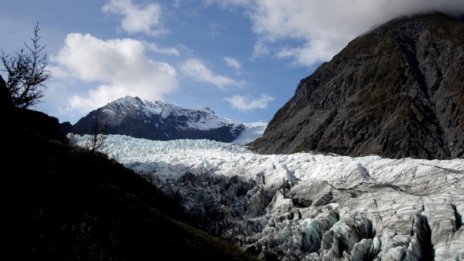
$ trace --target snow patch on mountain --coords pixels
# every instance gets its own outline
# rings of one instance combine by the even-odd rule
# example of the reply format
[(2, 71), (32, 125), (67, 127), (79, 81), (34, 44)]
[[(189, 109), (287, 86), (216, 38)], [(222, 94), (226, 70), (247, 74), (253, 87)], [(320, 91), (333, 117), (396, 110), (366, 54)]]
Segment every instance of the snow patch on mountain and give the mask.
[[(239, 245), (244, 249), (261, 257), (294, 260), (458, 260), (464, 256), (464, 230), (461, 217), (464, 213), (464, 159), (446, 160), (389, 159), (376, 156), (354, 157), (305, 153), (286, 155), (261, 155), (253, 153), (242, 146), (205, 140), (152, 141), (111, 134), (106, 140), (105, 153), (148, 178), (167, 194), (178, 198), (185, 209), (204, 220), (209, 231)], [(72, 136), (77, 143), (83, 145), (89, 136)]]
[(142, 100), (137, 97), (126, 96), (110, 103), (102, 108), (104, 112), (114, 115), (115, 122), (111, 121), (107, 124), (114, 125), (120, 121), (116, 120), (129, 114), (137, 114), (141, 111), (145, 116), (150, 117), (157, 115), (162, 119), (166, 119), (169, 117), (183, 117), (186, 121), (185, 128), (190, 128), (200, 130), (209, 130), (231, 125), (240, 125), (239, 123), (218, 117), (213, 110), (206, 108), (198, 110), (192, 109), (187, 109), (171, 104), (158, 101), (152, 101)]

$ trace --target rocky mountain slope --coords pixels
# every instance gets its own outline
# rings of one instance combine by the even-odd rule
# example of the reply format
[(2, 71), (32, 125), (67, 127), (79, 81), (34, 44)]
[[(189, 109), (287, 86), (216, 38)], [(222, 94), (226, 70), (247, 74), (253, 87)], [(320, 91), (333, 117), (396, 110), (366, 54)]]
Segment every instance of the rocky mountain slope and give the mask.
[(114, 101), (108, 104), (103, 107), (91, 112), (86, 116), (80, 119), (72, 128), (72, 132), (80, 134), (89, 134), (94, 133), (96, 127), (107, 134), (122, 134), (140, 138), (145, 138), (155, 140), (190, 139), (208, 139), (226, 142), (230, 142), (236, 139), (245, 128), (243, 124), (239, 124), (216, 116), (214, 112), (208, 108), (200, 110), (186, 109), (170, 104), (165, 103), (158, 101), (152, 102), (148, 101), (144, 101), (136, 97), (130, 97), (128, 96)]
[[(461, 260), (464, 255), (464, 227), (462, 221), (464, 210), (464, 160), (387, 159), (376, 156), (360, 157), (334, 156), (306, 153), (286, 155), (263, 155), (252, 153), (241, 146), (204, 140), (152, 141), (111, 134), (106, 140), (105, 152), (149, 179), (163, 191), (179, 200), (186, 211), (203, 220), (203, 226), (211, 232), (240, 246), (245, 250), (267, 260)], [(74, 137), (81, 144), (85, 144), (86, 137)]]
[(294, 96), (277, 112), (265, 131), (264, 136), (253, 143), (251, 148), (262, 153), (289, 153), (307, 151), (329, 152), (354, 156), (375, 154), (393, 158), (411, 157), (433, 159), (450, 159), (464, 156), (464, 20), (437, 13), (404, 18), (394, 20), (355, 39), (329, 62), (323, 64), (310, 76), (300, 82)]

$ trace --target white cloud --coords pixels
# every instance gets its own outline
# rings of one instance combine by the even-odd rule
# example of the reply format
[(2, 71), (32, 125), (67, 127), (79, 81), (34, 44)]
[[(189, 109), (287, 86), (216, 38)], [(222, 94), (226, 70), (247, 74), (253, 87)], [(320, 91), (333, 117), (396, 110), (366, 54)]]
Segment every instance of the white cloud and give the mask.
[(226, 56), (225, 58), (224, 56), (224, 61), (226, 64), (228, 66), (232, 68), (237, 71), (240, 71), (242, 67), (241, 63), (236, 59), (235, 58)]
[(231, 106), (235, 108), (243, 111), (247, 111), (257, 109), (263, 109), (267, 108), (268, 105), (274, 98), (270, 96), (264, 94), (257, 98), (251, 98), (246, 96), (236, 95), (231, 97), (225, 98), (224, 98)]
[(245, 6), (250, 4), (254, 1), (252, 0), (203, 0), (203, 2), (207, 5), (218, 4), (223, 7), (232, 6), (236, 5), (237, 6)]
[(270, 52), (269, 48), (268, 47), (263, 40), (260, 40), (255, 43), (253, 51), (253, 58), (256, 58), (265, 56), (269, 54)]
[(100, 83), (100, 86), (85, 93), (77, 91), (69, 100), (69, 109), (87, 112), (125, 95), (137, 96), (150, 100), (162, 100), (165, 95), (177, 88), (176, 71), (173, 67), (166, 63), (154, 61), (145, 56), (146, 47), (142, 42), (131, 39), (116, 39), (104, 41), (88, 34), (73, 33), (67, 35), (64, 46), (52, 61), (51, 68), (55, 76), (64, 80), (75, 79), (85, 82)]
[(162, 47), (158, 47), (156, 44), (152, 43), (146, 43), (146, 45), (148, 48), (150, 50), (156, 53), (165, 55), (176, 56), (180, 56), (180, 53), (178, 49), (171, 47), (164, 48)]
[(153, 3), (142, 6), (137, 5), (132, 2), (132, 0), (109, 0), (102, 8), (103, 12), (115, 14), (123, 16), (121, 23), (121, 26), (123, 30), (129, 33), (144, 33), (148, 35), (156, 35), (165, 31), (159, 27), (161, 15), (161, 7), (157, 4)]
[(180, 70), (186, 75), (199, 82), (208, 83), (217, 87), (221, 89), (231, 86), (239, 86), (243, 83), (238, 82), (233, 79), (226, 76), (221, 75), (213, 73), (201, 60), (197, 59), (189, 59), (184, 61), (180, 67)]
[[(317, 62), (328, 60), (345, 46), (355, 37), (375, 27), (396, 17), (432, 11), (438, 11), (453, 14), (464, 12), (464, 1), (460, 0), (336, 0), (294, 0), (290, 1), (272, 0), (258, 0), (254, 1), (236, 0), (205, 0), (208, 4), (215, 3), (223, 7), (232, 6), (244, 7), (246, 14), (250, 16), (253, 24), (253, 31), (260, 37), (255, 47), (255, 56), (266, 53), (262, 47), (273, 45), (281, 49), (277, 53), (278, 57), (294, 59), (299, 65), (311, 65)], [(293, 46), (279, 47), (280, 40), (295, 40)]]

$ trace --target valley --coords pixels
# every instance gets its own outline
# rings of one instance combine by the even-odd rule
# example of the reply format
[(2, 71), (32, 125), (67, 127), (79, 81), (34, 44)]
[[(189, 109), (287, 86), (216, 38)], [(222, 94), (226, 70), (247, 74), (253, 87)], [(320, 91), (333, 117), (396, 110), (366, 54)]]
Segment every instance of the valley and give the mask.
[[(398, 260), (402, 259), (423, 260), (443, 260), (458, 259), (463, 256), (464, 232), (462, 225), (462, 215), (464, 211), (464, 159), (448, 160), (388, 159), (377, 156), (357, 157), (303, 153), (284, 155), (258, 155), (238, 145), (203, 140), (152, 141), (111, 134), (105, 141), (106, 145), (103, 152), (144, 176), (169, 196), (177, 199), (186, 211), (203, 221), (203, 227), (209, 232), (236, 244), (246, 251), (257, 255), (262, 258), (275, 258), (281, 260)], [(72, 136), (80, 145), (89, 137)]]

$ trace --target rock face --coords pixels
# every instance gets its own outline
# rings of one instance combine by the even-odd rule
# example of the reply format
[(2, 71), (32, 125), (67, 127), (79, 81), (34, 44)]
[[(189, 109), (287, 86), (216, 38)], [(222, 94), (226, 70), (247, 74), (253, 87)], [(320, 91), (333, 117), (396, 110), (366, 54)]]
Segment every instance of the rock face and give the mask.
[(464, 157), (464, 72), (464, 21), (441, 14), (430, 14), (394, 20), (354, 40), (328, 63), (324, 63), (310, 76), (300, 82), (295, 94), (275, 115), (261, 139), (256, 140), (251, 147), (261, 153), (289, 153), (307, 151), (329, 152), (354, 156), (374, 154), (392, 158), (401, 158), (405, 157), (446, 159)]
[(197, 110), (185, 109), (174, 105), (156, 101), (155, 102), (143, 101), (136, 97), (130, 97), (128, 96), (112, 102), (103, 107), (91, 112), (85, 117), (81, 118), (73, 127), (73, 132), (79, 134), (90, 134), (95, 133), (95, 128), (99, 129), (98, 131), (110, 134), (121, 134), (139, 138), (143, 138), (155, 140), (192, 139), (208, 139), (226, 142), (234, 141), (245, 128), (242, 124), (235, 123), (229, 120), (223, 119), (216, 116), (214, 112), (208, 108), (201, 110)]

